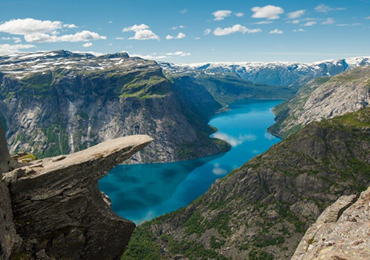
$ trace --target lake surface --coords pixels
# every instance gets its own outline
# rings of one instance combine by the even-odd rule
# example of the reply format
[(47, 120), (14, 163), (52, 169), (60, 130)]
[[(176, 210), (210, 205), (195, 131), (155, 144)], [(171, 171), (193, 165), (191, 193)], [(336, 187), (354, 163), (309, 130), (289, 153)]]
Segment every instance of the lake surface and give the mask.
[(216, 179), (223, 177), (232, 170), (241, 166), (253, 157), (266, 151), (281, 140), (267, 133), (267, 128), (274, 123), (274, 116), (270, 109), (277, 105), (282, 101), (245, 100), (233, 103), (229, 106), (230, 110), (216, 115), (211, 120), (209, 124), (218, 128), (218, 132), (211, 135), (229, 142), (233, 148), (228, 152), (223, 154), (181, 162), (157, 164), (127, 165), (120, 165), (111, 170), (109, 174), (99, 181), (99, 188), (111, 198), (113, 211), (125, 218), (133, 221), (137, 224), (188, 205), (195, 199), (206, 192)]

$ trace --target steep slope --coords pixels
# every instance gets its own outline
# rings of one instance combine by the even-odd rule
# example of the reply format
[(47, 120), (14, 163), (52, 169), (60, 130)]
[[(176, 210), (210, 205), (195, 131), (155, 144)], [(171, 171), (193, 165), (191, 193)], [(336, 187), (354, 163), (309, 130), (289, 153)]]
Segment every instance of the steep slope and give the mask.
[(296, 95), (290, 100), (286, 101), (275, 108), (273, 110), (276, 115), (276, 124), (269, 129), (272, 133), (278, 136), (285, 137), (292, 133), (298, 131), (301, 127), (306, 125), (313, 121), (318, 121), (330, 118), (350, 112), (353, 112), (368, 106), (370, 102), (370, 67), (366, 66), (357, 68), (334, 77), (327, 77), (314, 79), (302, 87)]
[(370, 187), (356, 200), (356, 196), (342, 196), (332, 205), (325, 210), (312, 227), (309, 228), (299, 245), (292, 259), (294, 260), (329, 259), (350, 259), (363, 260), (370, 259), (370, 239), (369, 232), (370, 218), (369, 214), (370, 208)]
[(145, 223), (136, 230), (128, 248), (122, 259), (128, 260), (137, 259), (172, 259), (177, 255), (177, 259), (185, 258), (198, 259), (288, 259), (293, 255), (294, 251), (305, 231), (317, 218), (323, 210), (342, 195), (359, 193), (367, 188), (370, 183), (370, 114), (370, 108), (322, 122), (313, 122), (296, 134), (292, 135), (263, 154), (256, 157), (224, 178), (219, 180), (203, 195), (187, 207)]
[(217, 75), (221, 76), (230, 75), (236, 76), (239, 78), (259, 84), (265, 84), (275, 86), (291, 86), (295, 88), (309, 81), (314, 78), (322, 76), (334, 76), (347, 70), (355, 68), (359, 66), (370, 65), (370, 57), (360, 57), (358, 58), (354, 58), (335, 60), (322, 61), (311, 63), (279, 62), (268, 62), (264, 63), (260, 62), (216, 63), (207, 63), (183, 65), (179, 65), (162, 62), (160, 64), (165, 70), (174, 73), (187, 74), (195, 76), (202, 75)]
[[(155, 140), (145, 152), (141, 152), (134, 156), (134, 161), (145, 162), (163, 162), (196, 158), (227, 151), (230, 146), (223, 141), (208, 137), (214, 130), (207, 125), (209, 118), (221, 107), (203, 87), (188, 80), (183, 86), (170, 81), (163, 75), (161, 68), (155, 62), (136, 58), (131, 58), (125, 53), (121, 53), (97, 57), (87, 54), (79, 54), (63, 51), (4, 57), (0, 60), (0, 68), (5, 74), (0, 75), (0, 120), (5, 125), (10, 152), (29, 151), (39, 157), (44, 157), (75, 152), (109, 139), (135, 134), (148, 134)], [(189, 92), (197, 93), (203, 102), (193, 102)]]
[(295, 90), (291, 88), (282, 86), (271, 86), (264, 84), (255, 84), (250, 81), (237, 77), (234, 75), (200, 75), (195, 77), (195, 81), (206, 88), (216, 101), (223, 105), (229, 104), (237, 100), (248, 99), (286, 99), (291, 97), (295, 94)]

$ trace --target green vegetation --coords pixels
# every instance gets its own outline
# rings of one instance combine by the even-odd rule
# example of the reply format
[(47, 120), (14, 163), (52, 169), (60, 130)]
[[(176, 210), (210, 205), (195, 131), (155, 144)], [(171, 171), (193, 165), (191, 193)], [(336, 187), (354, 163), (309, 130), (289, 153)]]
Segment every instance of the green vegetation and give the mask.
[(122, 260), (158, 260), (165, 259), (160, 256), (160, 246), (154, 241), (154, 237), (152, 233), (141, 227), (137, 227), (134, 232), (129, 244), (129, 245), (126, 249), (124, 254), (121, 259)]

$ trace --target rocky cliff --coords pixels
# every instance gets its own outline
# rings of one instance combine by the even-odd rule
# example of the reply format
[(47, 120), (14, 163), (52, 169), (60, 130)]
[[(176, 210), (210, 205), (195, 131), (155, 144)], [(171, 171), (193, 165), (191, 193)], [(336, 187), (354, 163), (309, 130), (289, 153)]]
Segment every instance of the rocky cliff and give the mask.
[(370, 224), (370, 188), (363, 192), (357, 200), (355, 195), (341, 197), (332, 205), (326, 209), (314, 224), (308, 230), (299, 245), (292, 259), (293, 260), (333, 259), (344, 259), (363, 260), (370, 259), (370, 232), (369, 228)]
[(33, 162), (27, 165), (2, 174), (2, 179), (0, 183), (0, 217), (0, 259), (118, 259), (123, 252), (135, 227), (135, 224), (116, 215), (110, 208), (109, 198), (98, 190), (97, 180), (104, 176), (112, 167), (125, 160), (149, 144), (153, 140), (147, 136), (132, 136), (107, 141), (103, 143), (73, 154), (49, 158)]
[[(261, 259), (289, 259), (293, 254), (305, 231), (319, 216), (323, 210), (343, 195), (358, 194), (369, 186), (370, 182), (370, 138), (370, 108), (322, 122), (313, 122), (273, 147), (265, 153), (256, 157), (224, 178), (219, 180), (202, 196), (186, 207), (143, 224), (136, 230), (128, 248), (122, 259), (128, 260), (137, 259)], [(139, 250), (146, 247), (145, 251)]]
[(223, 141), (208, 137), (214, 130), (207, 124), (211, 116), (222, 107), (202, 86), (187, 78), (183, 80), (179, 77), (170, 81), (163, 75), (162, 70), (155, 62), (136, 58), (131, 58), (125, 53), (121, 53), (96, 57), (89, 54), (80, 54), (63, 51), (53, 51), (0, 57), (0, 122), (6, 127), (6, 134), (11, 152), (25, 151), (30, 152), (40, 158), (71, 153), (84, 149), (106, 140), (132, 134), (147, 134), (155, 138), (150, 148), (134, 156), (134, 162), (163, 162), (196, 158), (226, 151), (231, 147)]
[(272, 110), (276, 115), (276, 124), (269, 129), (272, 133), (278, 136), (285, 137), (292, 133), (297, 132), (299, 129), (313, 121), (319, 121), (347, 113), (356, 111), (369, 105), (370, 101), (370, 67), (366, 66), (357, 68), (336, 76), (332, 77), (317, 78), (304, 85), (293, 98), (281, 104)]

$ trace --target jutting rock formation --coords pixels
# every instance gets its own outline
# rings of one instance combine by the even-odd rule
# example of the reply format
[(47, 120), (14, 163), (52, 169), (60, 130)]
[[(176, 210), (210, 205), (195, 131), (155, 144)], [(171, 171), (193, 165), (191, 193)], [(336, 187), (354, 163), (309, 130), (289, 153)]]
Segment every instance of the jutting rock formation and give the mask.
[(327, 208), (318, 219), (313, 226), (310, 227), (301, 241), (292, 259), (293, 260), (338, 259), (336, 260), (347, 259), (352, 259), (361, 260), (370, 259), (370, 232), (369, 228), (370, 224), (370, 187), (356, 200), (356, 196), (343, 196), (337, 200), (334, 204)]
[(0, 211), (0, 259), (119, 259), (123, 252), (135, 227), (134, 223), (118, 216), (111, 210), (107, 196), (99, 191), (97, 181), (105, 175), (111, 168), (127, 159), (150, 143), (153, 139), (144, 135), (138, 135), (110, 140), (85, 150), (69, 155), (50, 158), (33, 162), (26, 166), (4, 173), (0, 185), (1, 206)]

